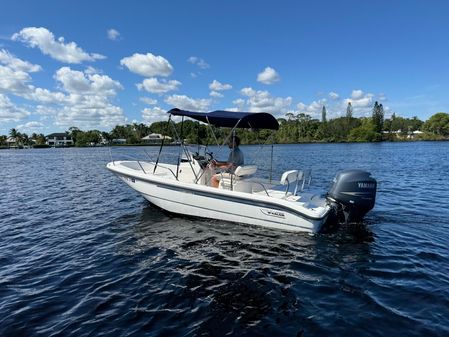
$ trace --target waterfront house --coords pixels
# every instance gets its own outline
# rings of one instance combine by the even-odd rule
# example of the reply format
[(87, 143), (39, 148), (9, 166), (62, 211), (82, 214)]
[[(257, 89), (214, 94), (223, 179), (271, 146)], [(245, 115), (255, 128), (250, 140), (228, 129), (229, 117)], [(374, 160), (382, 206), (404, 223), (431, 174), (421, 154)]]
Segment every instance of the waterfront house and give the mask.
[(72, 138), (69, 134), (65, 133), (53, 133), (46, 136), (46, 144), (53, 147), (61, 147), (74, 146)]
[(8, 137), (6, 140), (7, 147), (10, 148), (16, 148), (18, 147), (18, 143), (17, 138), (13, 137)]
[(126, 144), (126, 139), (120, 138), (116, 138), (118, 139), (112, 139), (112, 144), (117, 145), (121, 145)]
[(152, 144), (157, 143), (161, 143), (163, 139), (167, 140), (171, 140), (172, 138), (168, 136), (163, 136), (165, 135), (154, 133), (152, 133), (140, 139), (143, 141), (143, 142)]
[(407, 137), (409, 139), (413, 139), (418, 138), (423, 134), (425, 133), (419, 130), (414, 130), (416, 131), (409, 131)]

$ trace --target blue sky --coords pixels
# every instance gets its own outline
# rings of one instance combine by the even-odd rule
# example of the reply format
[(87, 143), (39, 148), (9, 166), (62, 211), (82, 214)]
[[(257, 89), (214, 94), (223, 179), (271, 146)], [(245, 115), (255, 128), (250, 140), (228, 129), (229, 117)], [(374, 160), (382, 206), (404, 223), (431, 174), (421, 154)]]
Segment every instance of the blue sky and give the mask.
[(206, 111), (220, 109), (270, 112), (279, 118), (289, 112), (296, 113), (304, 112), (318, 118), (323, 104), (327, 109), (329, 119), (344, 114), (347, 102), (352, 101), (355, 117), (368, 116), (375, 100), (382, 102), (388, 114), (426, 119), (436, 112), (449, 110), (449, 1), (260, 1), (185, 1), (35, 1), (5, 0), (0, 6), (0, 134), (6, 134), (14, 127), (26, 133), (62, 131), (72, 126), (88, 129), (110, 130), (116, 124), (139, 122), (149, 123), (165, 118), (165, 112), (172, 107)]

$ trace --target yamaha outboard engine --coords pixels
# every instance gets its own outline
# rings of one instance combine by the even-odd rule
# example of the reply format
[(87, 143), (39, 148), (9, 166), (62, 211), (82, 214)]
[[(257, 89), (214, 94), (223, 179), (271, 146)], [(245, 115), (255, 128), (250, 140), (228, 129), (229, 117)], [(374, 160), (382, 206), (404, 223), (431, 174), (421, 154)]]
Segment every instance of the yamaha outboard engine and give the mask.
[(346, 223), (353, 222), (360, 222), (366, 214), (368, 212), (374, 207), (376, 194), (377, 183), (375, 179), (371, 177), (371, 173), (361, 170), (345, 170), (337, 174), (327, 195), (327, 199), (335, 209), (337, 217), (341, 219), (342, 214)]

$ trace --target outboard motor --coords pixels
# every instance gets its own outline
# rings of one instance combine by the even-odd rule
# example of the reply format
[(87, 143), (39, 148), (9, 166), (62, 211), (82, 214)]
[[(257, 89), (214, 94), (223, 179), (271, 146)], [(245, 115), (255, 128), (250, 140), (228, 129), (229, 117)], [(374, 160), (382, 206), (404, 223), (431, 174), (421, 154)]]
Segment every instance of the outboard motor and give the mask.
[(337, 217), (340, 218), (343, 214), (345, 223), (356, 222), (360, 222), (366, 214), (368, 212), (374, 207), (377, 187), (377, 181), (373, 178), (372, 178), (370, 173), (362, 170), (345, 170), (337, 174), (327, 195), (327, 199), (335, 209)]

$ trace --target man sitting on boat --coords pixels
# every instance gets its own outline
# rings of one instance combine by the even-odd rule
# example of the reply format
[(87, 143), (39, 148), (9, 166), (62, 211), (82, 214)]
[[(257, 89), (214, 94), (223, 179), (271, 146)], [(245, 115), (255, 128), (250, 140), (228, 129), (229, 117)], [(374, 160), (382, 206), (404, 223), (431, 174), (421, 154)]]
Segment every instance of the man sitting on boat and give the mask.
[[(224, 161), (219, 161), (213, 160), (211, 164), (211, 168), (219, 168), (225, 170), (224, 174), (228, 174), (233, 173), (238, 166), (244, 165), (244, 159), (243, 152), (239, 149), (240, 141), (239, 137), (235, 136), (230, 141), (228, 145), (231, 150), (227, 161), (223, 162)], [(218, 188), (220, 180), (224, 173), (219, 173), (212, 176), (211, 181), (211, 186)]]

